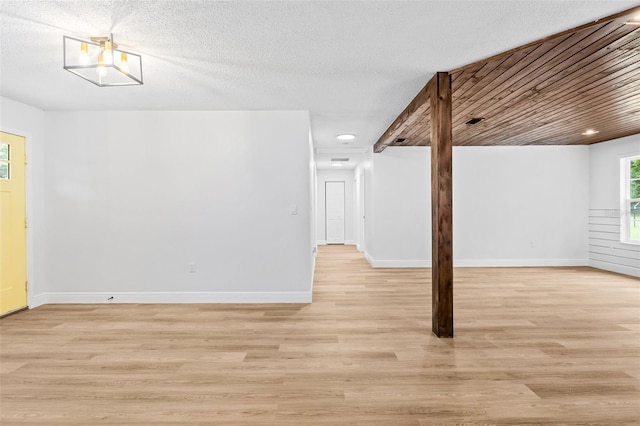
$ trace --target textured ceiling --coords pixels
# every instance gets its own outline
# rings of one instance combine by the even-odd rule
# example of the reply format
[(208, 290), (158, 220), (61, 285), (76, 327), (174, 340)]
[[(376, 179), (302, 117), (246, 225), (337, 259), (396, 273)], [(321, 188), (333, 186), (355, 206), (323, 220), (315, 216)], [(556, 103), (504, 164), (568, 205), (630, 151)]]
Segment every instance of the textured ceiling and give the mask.
[[(288, 1), (274, 2), (252, 1), (221, 2), (209, 1), (107, 1), (97, 0), (73, 1), (1, 0), (0, 5), (0, 95), (46, 110), (310, 110), (314, 142), (317, 147), (341, 147), (334, 136), (345, 131), (359, 135), (352, 145), (371, 146), (435, 71), (451, 70), (508, 49), (637, 5), (637, 1), (361, 1)], [(143, 55), (145, 86), (98, 88), (62, 70), (62, 35), (86, 37), (111, 33), (123, 48)]]

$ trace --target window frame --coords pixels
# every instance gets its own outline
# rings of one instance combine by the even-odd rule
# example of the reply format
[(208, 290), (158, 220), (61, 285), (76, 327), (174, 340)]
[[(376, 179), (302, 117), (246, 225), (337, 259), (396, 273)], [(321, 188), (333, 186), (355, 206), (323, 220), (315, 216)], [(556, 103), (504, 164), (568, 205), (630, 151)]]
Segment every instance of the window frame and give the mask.
[[(631, 217), (631, 203), (637, 202), (640, 203), (640, 198), (631, 198), (631, 162), (635, 160), (640, 160), (640, 154), (635, 154), (621, 158), (620, 164), (621, 168), (621, 186), (620, 184), (621, 194), (620, 200), (621, 204), (621, 225), (620, 242), (626, 244), (640, 245), (640, 239), (637, 240), (631, 239), (630, 219)], [(634, 178), (633, 180), (638, 180), (638, 178)]]

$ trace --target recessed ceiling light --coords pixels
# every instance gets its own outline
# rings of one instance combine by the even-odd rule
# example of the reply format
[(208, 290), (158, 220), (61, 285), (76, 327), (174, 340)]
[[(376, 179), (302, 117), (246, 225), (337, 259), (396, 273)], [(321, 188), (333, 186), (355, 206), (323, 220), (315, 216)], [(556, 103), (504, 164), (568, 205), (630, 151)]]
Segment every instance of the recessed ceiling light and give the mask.
[(625, 24), (632, 25), (640, 25), (640, 14), (636, 14), (638, 15), (633, 16), (630, 20), (625, 22)]
[(351, 134), (339, 134), (338, 136), (337, 134), (337, 139), (343, 141), (347, 141), (354, 140), (356, 136), (357, 135)]
[(342, 164), (340, 163), (332, 163), (331, 166), (334, 167), (342, 167)]
[(599, 131), (592, 129), (587, 129), (586, 131), (582, 133), (582, 135), (586, 136), (590, 136), (599, 133)]
[(478, 123), (485, 119), (483, 118), (485, 117), (475, 117), (466, 122), (465, 124), (469, 125), (473, 125)]

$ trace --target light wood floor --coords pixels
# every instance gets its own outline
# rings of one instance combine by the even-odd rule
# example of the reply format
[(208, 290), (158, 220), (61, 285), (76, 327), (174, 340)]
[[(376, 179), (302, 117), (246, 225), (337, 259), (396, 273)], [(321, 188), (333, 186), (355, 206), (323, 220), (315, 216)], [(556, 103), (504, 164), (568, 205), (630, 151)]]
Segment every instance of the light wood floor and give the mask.
[(640, 424), (640, 282), (636, 279), (586, 268), (457, 269), (455, 277), (456, 338), (440, 340), (430, 334), (430, 284), (427, 269), (374, 270), (353, 247), (320, 246), (312, 305), (48, 305), (1, 319), (1, 424), (214, 424), (421, 425), (444, 424)]

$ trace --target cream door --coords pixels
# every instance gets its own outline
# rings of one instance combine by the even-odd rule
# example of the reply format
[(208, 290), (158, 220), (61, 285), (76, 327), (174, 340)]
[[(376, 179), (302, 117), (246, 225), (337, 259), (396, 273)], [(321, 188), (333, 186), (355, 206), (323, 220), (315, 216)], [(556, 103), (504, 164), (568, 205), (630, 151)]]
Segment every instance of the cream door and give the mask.
[(26, 220), (25, 187), (25, 138), (11, 134), (0, 132), (0, 315), (23, 308), (27, 306), (26, 271)]

